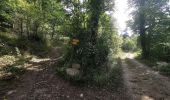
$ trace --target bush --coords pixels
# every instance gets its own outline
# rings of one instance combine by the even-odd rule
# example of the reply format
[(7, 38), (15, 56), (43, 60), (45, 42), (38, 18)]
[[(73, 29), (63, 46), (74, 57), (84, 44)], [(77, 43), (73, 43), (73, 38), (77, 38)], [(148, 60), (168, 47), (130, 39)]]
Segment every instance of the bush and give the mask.
[(15, 51), (16, 50), (12, 47), (10, 47), (6, 45), (2, 46), (0, 46), (0, 56), (13, 54)]
[(126, 36), (123, 40), (122, 49), (123, 50), (126, 52), (132, 52), (137, 51), (138, 47), (137, 46), (137, 36), (133, 35), (135, 36), (127, 37)]
[[(82, 80), (86, 82), (88, 82), (96, 80), (96, 81), (105, 80), (106, 74), (100, 74), (103, 73), (108, 73), (108, 70), (106, 70), (108, 66), (107, 64), (109, 60), (109, 58), (108, 57), (110, 52), (112, 51), (113, 54), (111, 54), (115, 56), (115, 54), (119, 51), (120, 43), (121, 40), (116, 31), (112, 25), (111, 21), (111, 17), (106, 14), (104, 14), (100, 16), (100, 20), (98, 30), (97, 36), (92, 36), (92, 31), (87, 29), (81, 28), (72, 32), (69, 33), (74, 33), (73, 36), (69, 36), (70, 40), (70, 43), (68, 47), (67, 52), (64, 57), (64, 61), (61, 63), (64, 65), (59, 65), (65, 68), (69, 68), (74, 63), (79, 64), (81, 65), (80, 72), (80, 76), (75, 78), (77, 80)], [(77, 40), (80, 42), (76, 45), (75, 45), (73, 40)]]
[(0, 56), (12, 54), (16, 53), (15, 52), (15, 48), (13, 47), (17, 46), (14, 44), (16, 44), (16, 40), (17, 40), (15, 36), (11, 35), (10, 35), (7, 33), (0, 33)]
[(25, 71), (25, 69), (20, 65), (9, 65), (5, 67), (4, 66), (3, 70), (8, 73), (9, 72), (15, 75), (20, 75), (24, 73)]
[(162, 66), (160, 69), (160, 73), (167, 76), (170, 76), (170, 64), (167, 66)]
[(59, 68), (58, 73), (59, 74), (64, 76), (64, 72), (63, 69), (65, 69), (69, 67), (71, 67), (72, 63), (77, 63), (81, 65), (81, 67), (80, 72), (81, 72), (79, 77), (77, 77), (74, 79), (72, 80), (83, 81), (92, 81), (96, 74), (103, 70), (102, 69), (106, 66), (102, 66), (108, 61), (108, 56), (110, 49), (108, 43), (107, 45), (107, 40), (102, 37), (101, 37), (97, 39), (99, 40), (98, 41), (97, 43), (94, 47), (91, 42), (84, 38), (82, 38), (79, 45), (75, 46), (67, 46), (67, 52), (65, 56), (64, 55), (64, 59), (60, 66), (64, 67), (63, 68)]
[(108, 67), (109, 67), (108, 70), (110, 71), (103, 71), (99, 73), (96, 73), (94, 76), (93, 84), (98, 86), (101, 87), (106, 87), (113, 88), (114, 86), (114, 89), (120, 85), (121, 85), (122, 74), (120, 65), (121, 63), (119, 59), (113, 59), (110, 61), (112, 61)]
[(150, 50), (150, 55), (152, 60), (153, 58), (157, 60), (165, 61), (170, 62), (170, 44), (169, 43), (165, 44), (167, 43), (159, 43), (152, 45), (152, 46)]
[(5, 55), (10, 55), (8, 54), (14, 55), (18, 55), (18, 51), (22, 54), (26, 51), (30, 52), (30, 53), (38, 56), (42, 56), (41, 57), (46, 55), (50, 49), (50, 47), (45, 39), (44, 40), (42, 36), (32, 36), (28, 37), (24, 36), (19, 36), (21, 37), (14, 36), (8, 33), (0, 33), (0, 56)]

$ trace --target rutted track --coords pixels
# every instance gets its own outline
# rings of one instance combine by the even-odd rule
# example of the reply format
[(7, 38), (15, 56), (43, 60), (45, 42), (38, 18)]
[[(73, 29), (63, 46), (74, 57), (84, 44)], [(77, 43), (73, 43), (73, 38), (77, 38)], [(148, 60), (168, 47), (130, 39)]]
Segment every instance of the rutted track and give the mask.
[(124, 70), (124, 78), (126, 87), (128, 87), (129, 93), (132, 94), (132, 100), (170, 100), (170, 79), (166, 77), (161, 75), (157, 72), (154, 71), (145, 65), (140, 63), (134, 59), (130, 56), (125, 59), (122, 60), (122, 66)]

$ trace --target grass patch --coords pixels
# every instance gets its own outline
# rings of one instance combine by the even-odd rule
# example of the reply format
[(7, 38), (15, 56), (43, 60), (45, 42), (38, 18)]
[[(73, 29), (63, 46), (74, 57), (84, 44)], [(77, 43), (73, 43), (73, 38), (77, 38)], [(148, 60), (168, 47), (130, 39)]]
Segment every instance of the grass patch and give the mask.
[(97, 74), (95, 75), (93, 84), (94, 84), (100, 87), (104, 87), (112, 89), (116, 89), (114, 88), (119, 87), (121, 86), (122, 78), (122, 73), (121, 64), (119, 60), (118, 60), (116, 65), (111, 65), (112, 67), (109, 72), (104, 72), (100, 74)]

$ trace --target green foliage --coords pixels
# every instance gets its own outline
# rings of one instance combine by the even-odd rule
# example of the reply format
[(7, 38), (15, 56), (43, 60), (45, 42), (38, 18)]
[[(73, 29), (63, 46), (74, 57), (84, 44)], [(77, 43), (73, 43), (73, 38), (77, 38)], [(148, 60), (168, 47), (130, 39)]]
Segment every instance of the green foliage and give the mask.
[(15, 75), (20, 75), (24, 73), (25, 71), (25, 69), (24, 68), (19, 66), (18, 64), (18, 66), (10, 65), (5, 67), (4, 66), (3, 71), (7, 72), (5, 73), (9, 73), (9, 72)]
[[(156, 60), (169, 61), (170, 61), (170, 55), (169, 50), (170, 52), (170, 47), (169, 46), (164, 44), (163, 42), (163, 44), (159, 43), (160, 44), (156, 44), (152, 47), (154, 48), (151, 48), (151, 53), (150, 54), (153, 59), (155, 56)], [(169, 44), (168, 42), (167, 44)]]
[(170, 76), (170, 65), (166, 66), (162, 66), (160, 69), (160, 73), (167, 76)]
[(62, 34), (64, 31), (63, 27), (65, 27), (65, 24), (62, 24), (65, 22), (66, 24), (65, 17), (65, 13), (66, 13), (63, 6), (62, 5), (58, 0), (50, 0), (46, 1), (40, 0), (35, 1), (29, 0), (2, 0), (4, 1), (0, 1), (0, 10), (0, 30), (12, 28), (13, 29), (8, 31), (12, 32), (11, 31), (15, 34), (17, 34), (21, 36), (25, 36), (28, 38), (31, 36), (35, 36), (40, 35), (44, 38), (47, 39), (51, 38), (51, 39), (59, 34)]
[[(111, 25), (111, 18), (109, 15), (103, 14), (100, 18), (100, 23), (98, 36), (96, 44), (94, 45), (91, 43), (90, 38), (85, 38), (90, 36), (89, 35), (87, 32), (81, 33), (81, 34), (78, 38), (80, 41), (81, 42), (77, 45), (76, 46), (71, 44), (72, 45), (68, 46), (66, 55), (64, 56), (64, 60), (61, 65), (63, 65), (63, 67), (59, 68), (57, 72), (61, 75), (68, 77), (67, 75), (65, 76), (65, 69), (66, 69), (71, 66), (72, 63), (79, 63), (81, 66), (80, 72), (81, 70), (81, 72), (79, 76), (70, 79), (75, 80), (82, 82), (83, 81), (87, 82), (90, 81), (96, 81), (96, 83), (103, 82), (108, 79), (109, 80), (110, 75), (111, 74), (107, 75), (108, 72), (106, 70), (108, 66), (107, 65), (109, 58), (108, 59), (109, 54), (114, 55), (115, 55), (118, 53), (119, 49), (121, 46), (121, 39), (116, 32), (116, 29), (113, 28), (115, 27)], [(115, 41), (112, 40), (115, 39)]]
[(15, 49), (14, 48), (16, 44), (15, 43), (16, 39), (14, 35), (12, 38), (9, 34), (4, 33), (0, 33), (0, 56), (6, 55), (15, 54)]
[(126, 52), (134, 51), (134, 47), (136, 44), (132, 41), (130, 40), (132, 39), (125, 39), (123, 43), (122, 49)]
[(137, 41), (138, 43), (137, 39), (138, 41), (137, 36), (133, 35), (134, 36), (124, 38), (123, 40), (122, 49), (123, 50), (126, 52), (133, 52), (138, 50), (138, 45)]
[[(12, 36), (11, 37), (9, 33), (1, 33), (0, 36), (0, 54), (1, 56), (6, 55), (16, 55), (17, 57), (19, 51), (21, 55), (26, 51), (30, 52), (32, 54), (43, 57), (44, 56), (47, 54), (51, 47), (47, 45), (47, 42), (41, 38), (40, 38), (37, 40), (35, 40), (31, 38), (27, 39), (29, 38), (22, 36), (23, 37), (18, 37), (14, 35)], [(18, 48), (18, 50), (15, 49)]]
[[(121, 79), (121, 71), (120, 67), (121, 69), (119, 61), (116, 65), (112, 65), (110, 66), (111, 68), (109, 72), (107, 74), (106, 72), (96, 73), (94, 77), (94, 84), (101, 87), (105, 87), (109, 86), (114, 87), (122, 84), (120, 83), (119, 83)], [(115, 63), (115, 60), (114, 61)]]
[[(93, 81), (94, 81), (95, 74), (96, 75), (100, 73), (105, 69), (107, 68), (108, 56), (111, 52), (116, 55), (119, 50), (121, 43), (121, 38), (118, 36), (117, 31), (111, 20), (112, 19), (111, 15), (106, 14), (105, 11), (111, 11), (107, 5), (114, 4), (109, 0), (106, 2), (108, 0), (104, 0), (96, 1), (98, 0), (90, 1), (85, 1), (83, 0), (82, 4), (79, 0), (77, 1), (63, 1), (63, 4), (65, 4), (67, 8), (66, 11), (68, 10), (68, 13), (67, 11), (69, 17), (66, 17), (66, 23), (68, 23), (71, 25), (66, 25), (67, 29), (67, 34), (66, 34), (70, 39), (70, 41), (66, 49), (66, 54), (64, 55), (64, 59), (61, 63), (62, 68), (58, 68), (59, 74), (64, 76), (65, 72), (65, 68), (66, 69), (72, 65), (73, 63), (77, 63), (81, 65), (80, 71), (80, 75), (77, 77), (72, 80), (74, 80)], [(80, 41), (77, 45), (76, 45), (71, 42), (75, 39)], [(117, 41), (113, 41), (114, 38)], [(106, 72), (104, 71), (103, 73), (107, 73), (107, 70)]]
[[(55, 46), (59, 44), (65, 46), (66, 50), (63, 51), (67, 53), (65, 53), (63, 62), (62, 63), (62, 69), (58, 69), (58, 73), (64, 76), (65, 72), (64, 72), (66, 68), (71, 67), (72, 63), (77, 63), (81, 65), (81, 75), (76, 79), (78, 80), (82, 78), (84, 80), (93, 80), (93, 77), (99, 73), (104, 69), (106, 69), (107, 62), (109, 61), (108, 55), (112, 54), (116, 55), (119, 50), (121, 46), (121, 39), (117, 33), (117, 30), (114, 25), (114, 21), (111, 14), (106, 14), (106, 12), (113, 12), (113, 8), (114, 2), (111, 0), (90, 0), (92, 1), (85, 0), (81, 1), (81, 0), (36, 0), (10, 0), (6, 2), (9, 6), (11, 12), (7, 14), (12, 23), (13, 27), (9, 32), (11, 34), (15, 34), (16, 38), (10, 38), (2, 37), (3, 42), (6, 46), (10, 46), (7, 49), (3, 47), (2, 48), (4, 52), (2, 55), (11, 52), (7, 50), (12, 50), (12, 54), (18, 55), (22, 56), (26, 50), (32, 54), (41, 56), (47, 54), (49, 50), (49, 46)], [(74, 39), (80, 41), (76, 44), (72, 43)], [(68, 39), (63, 41), (60, 37), (68, 37)]]
[(169, 21), (170, 21), (169, 14), (170, 16), (169, 9), (168, 0), (129, 0), (132, 1), (132, 6), (136, 7), (136, 10), (134, 10), (133, 15), (133, 19), (129, 25), (131, 26), (131, 27), (135, 32), (140, 34), (140, 41), (142, 50), (142, 54), (144, 58), (151, 59), (155, 59), (159, 60), (168, 61), (170, 60), (169, 55), (170, 55), (169, 50), (170, 50), (169, 45), (170, 41), (169, 40), (170, 35), (169, 26), (170, 26)]
[(11, 15), (11, 11), (12, 9), (10, 5), (8, 0), (1, 0), (0, 3), (0, 31), (7, 31), (7, 28), (11, 28), (12, 26)]

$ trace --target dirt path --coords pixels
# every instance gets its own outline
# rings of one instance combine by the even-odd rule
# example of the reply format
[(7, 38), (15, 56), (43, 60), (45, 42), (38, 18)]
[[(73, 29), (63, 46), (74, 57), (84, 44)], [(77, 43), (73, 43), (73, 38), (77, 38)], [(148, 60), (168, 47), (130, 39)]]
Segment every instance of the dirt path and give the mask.
[(114, 90), (112, 90), (108, 88), (101, 88), (90, 86), (76, 86), (72, 84), (68, 81), (63, 80), (62, 78), (56, 75), (54, 68), (56, 65), (57, 59), (35, 59), (31, 62), (27, 64), (28, 68), (27, 72), (23, 75), (18, 83), (18, 85), (15, 90), (11, 90), (7, 92), (5, 97), (3, 98), (6, 100), (170, 100), (170, 79), (161, 75), (158, 73), (152, 70), (146, 66), (133, 59), (133, 55), (130, 54), (125, 57), (126, 59), (122, 60), (122, 64), (124, 81), (124, 86), (118, 88)]
[(132, 100), (170, 100), (170, 79), (159, 74), (159, 73), (152, 70), (148, 67), (147, 66), (140, 63), (134, 59), (133, 60), (133, 55), (129, 54), (126, 57), (126, 59), (122, 60), (122, 64), (126, 86), (127, 88), (128, 86), (129, 93), (132, 94)]
[[(104, 88), (84, 87), (79, 87), (75, 86), (55, 75), (54, 70), (51, 68), (43, 67), (41, 66), (37, 67), (35, 66), (31, 68), (34, 68), (38, 70), (36, 71), (31, 71), (27, 73), (24, 75), (22, 80), (21, 83), (16, 90), (9, 91), (7, 96), (7, 100), (122, 100), (123, 97), (124, 99), (124, 95), (120, 93), (123, 91), (115, 92), (115, 93)], [(47, 63), (48, 62), (44, 62), (39, 65), (48, 66), (50, 65), (46, 65)]]
[(111, 89), (103, 88), (99, 88), (88, 86), (76, 86), (67, 81), (64, 80), (55, 74), (54, 66), (52, 66), (56, 64), (52, 64), (56, 61), (46, 60), (41, 60), (37, 59), (36, 62), (29, 63), (28, 66), (31, 66), (27, 69), (30, 69), (22, 77), (20, 82), (18, 82), (18, 85), (16, 89), (9, 91), (8, 92), (4, 100), (127, 100), (126, 91), (122, 88), (116, 88), (118, 89), (112, 91)]

